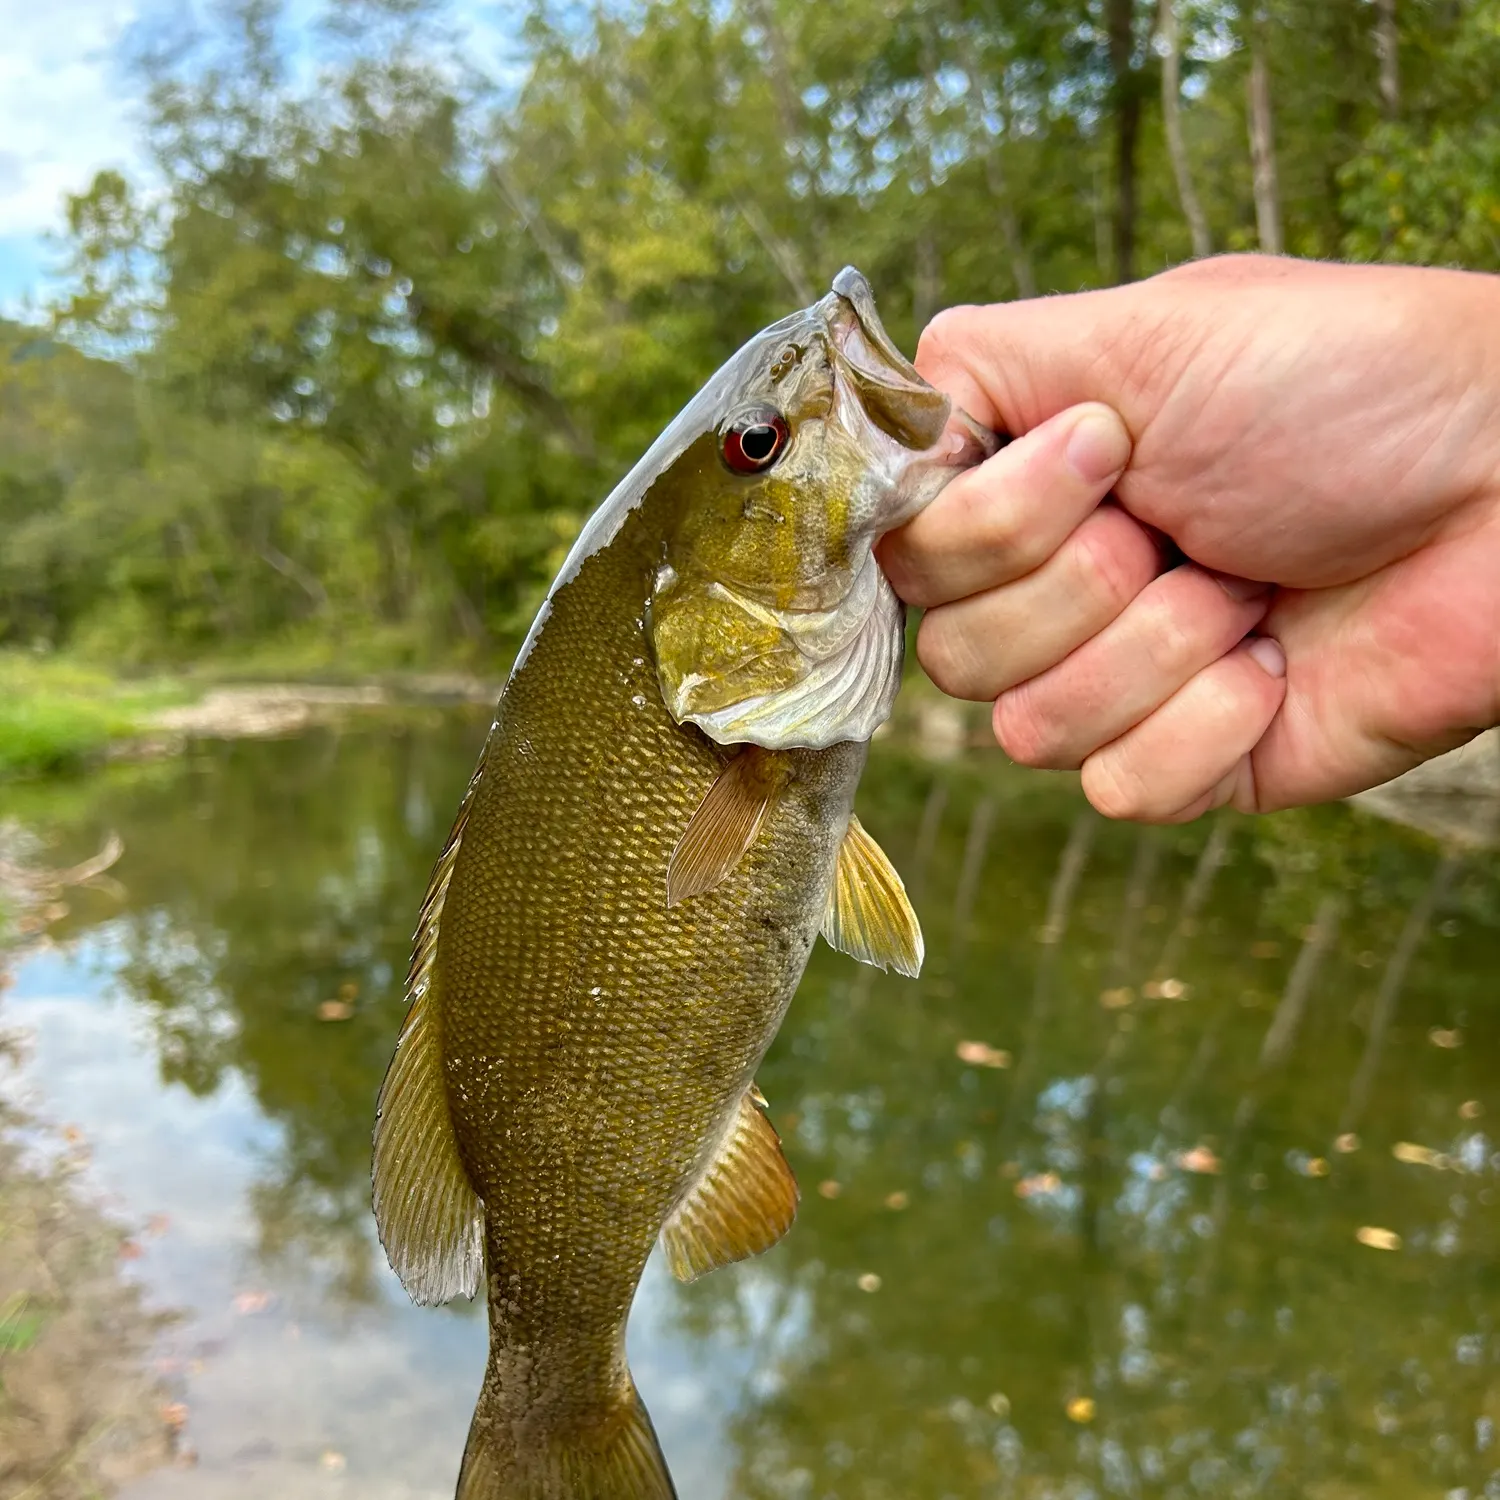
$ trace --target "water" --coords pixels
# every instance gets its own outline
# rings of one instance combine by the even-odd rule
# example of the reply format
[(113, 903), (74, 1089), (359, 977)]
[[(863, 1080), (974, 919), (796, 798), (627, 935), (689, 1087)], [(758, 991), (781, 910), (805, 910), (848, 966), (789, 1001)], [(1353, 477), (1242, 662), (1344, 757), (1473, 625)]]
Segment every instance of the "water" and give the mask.
[[(631, 1326), (631, 1357), (686, 1500), (966, 1500), (970, 1498), (1500, 1496), (1500, 1205), (1499, 865), (1491, 854), (1456, 855), (1346, 809), (1146, 831), (1103, 824), (1058, 780), (1003, 770), (992, 756), (939, 768), (880, 750), (860, 795), (861, 816), (908, 875), (928, 934), (929, 970), (917, 983), (872, 973), (821, 947), (760, 1079), (805, 1192), (797, 1228), (774, 1253), (681, 1290), (652, 1262)], [(400, 1016), (399, 985), (417, 902), (482, 737), (483, 721), (435, 715), (282, 741), (222, 746), (7, 800), (50, 832), (57, 863), (85, 856), (114, 828), (126, 842), (118, 892), (77, 892), (50, 948), (23, 963), (2, 1015), (34, 1036), (28, 1084), (42, 1113), (81, 1132), (92, 1154), (87, 1179), (139, 1233), (130, 1268), (159, 1306), (181, 1310), (159, 1352), (197, 1467), (161, 1470), (126, 1490), (127, 1500), (266, 1496), (447, 1500), (483, 1361), (483, 1322), (474, 1309), (415, 1310), (385, 1268), (367, 1212), (371, 1108)]]

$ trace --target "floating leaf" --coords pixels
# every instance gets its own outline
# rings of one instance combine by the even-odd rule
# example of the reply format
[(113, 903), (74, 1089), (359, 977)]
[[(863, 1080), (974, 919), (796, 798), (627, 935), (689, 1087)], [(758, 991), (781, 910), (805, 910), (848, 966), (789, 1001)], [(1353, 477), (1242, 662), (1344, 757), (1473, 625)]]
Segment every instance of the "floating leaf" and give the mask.
[(1011, 1067), (1012, 1055), (1007, 1051), (995, 1048), (981, 1041), (967, 1040), (959, 1042), (955, 1050), (956, 1055), (960, 1060), (970, 1065), (1001, 1069)]
[(1044, 1196), (1056, 1193), (1062, 1185), (1060, 1177), (1052, 1171), (1023, 1177), (1015, 1186), (1016, 1196), (1025, 1199), (1037, 1196)]
[(1210, 1147), (1200, 1144), (1178, 1154), (1176, 1158), (1177, 1165), (1184, 1171), (1206, 1175), (1218, 1175), (1222, 1170), (1222, 1161)]
[(1440, 1153), (1419, 1144), (1403, 1141), (1399, 1141), (1392, 1146), (1392, 1155), (1400, 1162), (1434, 1168), (1438, 1167), (1444, 1160)]

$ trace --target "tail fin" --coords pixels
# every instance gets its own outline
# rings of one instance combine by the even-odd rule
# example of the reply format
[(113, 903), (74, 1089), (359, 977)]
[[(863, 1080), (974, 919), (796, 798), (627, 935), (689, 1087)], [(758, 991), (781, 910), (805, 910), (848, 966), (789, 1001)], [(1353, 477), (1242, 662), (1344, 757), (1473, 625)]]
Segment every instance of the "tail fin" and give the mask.
[(456, 1500), (678, 1500), (648, 1413), (633, 1387), (622, 1406), (603, 1416), (595, 1429), (572, 1428), (566, 1435), (546, 1433), (537, 1423), (494, 1411), (488, 1380), (472, 1423), (457, 1486)]

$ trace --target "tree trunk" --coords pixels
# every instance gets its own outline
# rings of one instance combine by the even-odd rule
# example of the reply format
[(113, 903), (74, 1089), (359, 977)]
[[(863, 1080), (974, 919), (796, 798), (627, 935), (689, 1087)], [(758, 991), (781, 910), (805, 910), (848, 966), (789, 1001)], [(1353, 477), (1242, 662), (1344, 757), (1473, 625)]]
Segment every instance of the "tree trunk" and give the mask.
[(991, 194), (995, 198), (1000, 231), (1010, 263), (1018, 298), (1034, 298), (1038, 291), (1034, 268), (1017, 218), (1002, 164), (998, 156), (999, 146), (998, 142), (986, 158), (986, 175)]
[(1112, 80), (1115, 133), (1115, 195), (1113, 229), (1113, 270), (1117, 285), (1134, 280), (1137, 195), (1137, 152), (1142, 98), (1131, 67), (1134, 44), (1135, 0), (1106, 0), (1106, 20)]
[(1182, 130), (1181, 115), (1181, 75), (1180, 28), (1174, 0), (1159, 0), (1159, 30), (1162, 46), (1162, 104), (1165, 136), (1182, 209), (1189, 226), (1194, 258), (1204, 258), (1212, 253), (1210, 230), (1193, 179)]
[(942, 272), (939, 251), (931, 229), (924, 226), (917, 238), (915, 249), (915, 268), (913, 294), (914, 321), (918, 329), (924, 328), (938, 309), (942, 293)]
[(1273, 254), (1283, 253), (1283, 243), (1270, 88), (1270, 77), (1266, 54), (1266, 20), (1260, 8), (1255, 6), (1249, 18), (1249, 38), (1251, 61), (1248, 83), (1249, 131), (1258, 237), (1261, 250)]
[[(1009, 127), (1002, 115), (1001, 135), (993, 140), (985, 154), (986, 181), (991, 195), (995, 201), (999, 228), (1010, 264), (1018, 296), (1024, 299), (1037, 296), (1037, 286), (1033, 265), (1022, 234), (1001, 155), (1004, 137)], [(970, 61), (965, 65), (970, 94), (983, 111), (985, 104), (983, 90), (977, 68)]]
[(1379, 86), (1383, 112), (1387, 119), (1396, 119), (1400, 111), (1400, 86), (1397, 14), (1397, 0), (1376, 0), (1375, 48), (1379, 66)]
[(794, 297), (805, 306), (816, 300), (814, 285), (799, 251), (795, 245), (777, 233), (757, 204), (749, 199), (738, 199), (740, 214), (786, 282)]

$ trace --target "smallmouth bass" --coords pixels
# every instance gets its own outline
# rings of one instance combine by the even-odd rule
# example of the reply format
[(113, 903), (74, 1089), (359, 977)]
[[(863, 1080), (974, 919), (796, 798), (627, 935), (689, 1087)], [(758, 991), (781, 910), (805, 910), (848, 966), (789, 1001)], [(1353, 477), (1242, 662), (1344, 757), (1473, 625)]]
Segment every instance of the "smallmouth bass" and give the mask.
[(821, 301), (757, 334), (709, 381), (585, 525), (522, 648), (421, 911), (408, 987), (409, 1009), (380, 1095), (374, 1149), (374, 1205), (383, 1246), (412, 1298), (427, 1304), (487, 1289), (490, 1354), (458, 1480), (458, 1500), (668, 1500), (675, 1492), (625, 1359), (625, 1323), (647, 1256), (660, 1237), (674, 1274), (685, 1279), (771, 1247), (791, 1226), (799, 1194), (752, 1076), (778, 1028), (818, 934), (856, 958), (914, 975), (922, 962), (921, 934), (897, 873), (851, 812), (869, 737), (890, 712), (902, 669), (903, 611), (872, 554), (876, 537), (913, 516), (959, 470), (991, 453), (996, 443), (925, 382), (884, 333), (865, 278), (847, 268)]

